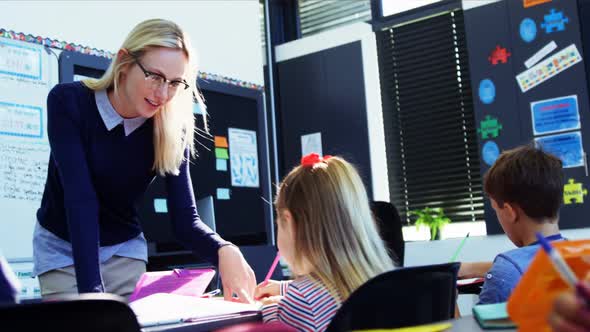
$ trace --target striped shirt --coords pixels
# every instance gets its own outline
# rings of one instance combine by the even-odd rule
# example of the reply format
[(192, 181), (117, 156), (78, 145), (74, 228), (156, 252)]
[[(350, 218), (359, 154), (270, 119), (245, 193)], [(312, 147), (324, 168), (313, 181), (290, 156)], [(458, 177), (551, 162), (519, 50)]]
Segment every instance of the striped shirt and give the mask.
[(332, 295), (326, 286), (318, 280), (309, 276), (302, 276), (293, 281), (282, 283), (281, 288), (281, 294), (283, 297), (278, 303), (267, 305), (262, 308), (262, 315), (264, 323), (276, 321), (280, 321), (300, 331), (325, 331), (329, 324), (341, 305), (341, 299)]

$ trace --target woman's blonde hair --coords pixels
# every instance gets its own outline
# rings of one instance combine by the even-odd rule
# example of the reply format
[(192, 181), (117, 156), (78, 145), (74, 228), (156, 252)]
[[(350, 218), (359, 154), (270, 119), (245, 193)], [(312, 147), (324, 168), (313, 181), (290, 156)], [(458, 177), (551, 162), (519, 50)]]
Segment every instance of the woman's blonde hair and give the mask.
[(286, 209), (293, 216), (295, 235), (294, 244), (296, 256), (291, 263), (295, 266), (300, 266), (305, 262), (311, 266), (314, 276), (331, 288), (335, 289), (339, 297), (344, 300), (357, 288), (369, 279), (394, 267), (391, 259), (380, 235), (370, 209), (367, 194), (361, 179), (353, 165), (338, 157), (332, 157), (316, 163), (312, 166), (298, 166), (289, 173), (280, 185), (275, 203), (277, 214)]
[[(185, 158), (184, 152), (188, 149), (191, 156), (194, 155), (194, 127), (193, 101), (198, 102), (205, 114), (203, 101), (196, 85), (196, 70), (195, 61), (188, 36), (178, 25), (170, 21), (161, 19), (151, 19), (139, 23), (127, 36), (121, 48), (127, 51), (125, 55), (115, 57), (104, 75), (99, 79), (87, 79), (82, 82), (89, 88), (96, 91), (110, 89), (118, 90), (123, 68), (131, 65), (148, 51), (154, 48), (162, 47), (182, 50), (188, 60), (187, 81), (191, 87), (193, 93), (180, 93), (158, 111), (154, 116), (154, 133), (153, 137), (155, 158), (153, 168), (158, 174), (163, 175), (167, 173), (177, 175), (180, 167)], [(206, 117), (204, 113), (203, 118), (206, 128)]]

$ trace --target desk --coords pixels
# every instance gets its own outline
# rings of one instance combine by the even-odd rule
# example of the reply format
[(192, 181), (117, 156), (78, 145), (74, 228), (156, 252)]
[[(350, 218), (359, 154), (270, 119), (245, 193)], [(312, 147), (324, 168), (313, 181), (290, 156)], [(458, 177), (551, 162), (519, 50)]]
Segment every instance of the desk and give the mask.
[[(469, 332), (488, 331), (482, 329), (477, 322), (473, 316), (467, 316), (454, 320), (450, 321), (453, 325), (450, 331), (453, 332)], [(516, 329), (494, 329), (494, 331), (516, 332)]]
[[(260, 314), (256, 313), (247, 314), (228, 318), (224, 318), (202, 322), (196, 322), (176, 324), (151, 327), (142, 329), (143, 332), (196, 332), (209, 331), (242, 323), (251, 322), (259, 322), (261, 318)], [(453, 325), (449, 332), (476, 332), (483, 331), (473, 316), (468, 316), (449, 321)], [(498, 332), (516, 332), (516, 329), (497, 329)]]
[(249, 313), (245, 314), (238, 314), (227, 317), (207, 320), (195, 322), (191, 322), (175, 324), (156, 326), (144, 328), (141, 330), (144, 332), (197, 332), (210, 331), (238, 324), (249, 322), (260, 322), (262, 318), (260, 313)]

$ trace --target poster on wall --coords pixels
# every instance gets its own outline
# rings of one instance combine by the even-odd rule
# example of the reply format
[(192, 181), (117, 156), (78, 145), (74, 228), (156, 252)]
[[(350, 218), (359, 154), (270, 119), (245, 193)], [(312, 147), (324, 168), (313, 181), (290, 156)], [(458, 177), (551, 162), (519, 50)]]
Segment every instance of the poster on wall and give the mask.
[(523, 93), (537, 86), (576, 64), (582, 61), (582, 58), (575, 44), (572, 44), (527, 70), (517, 75), (516, 79), (520, 88)]
[(256, 131), (233, 128), (228, 128), (229, 150), (229, 155), (231, 175), (231, 185), (235, 187), (244, 187), (259, 188), (259, 169)]
[(321, 156), (323, 155), (321, 133), (317, 133), (309, 134), (301, 136), (301, 145), (302, 157), (307, 155), (311, 153), (316, 153)]
[(533, 128), (534, 136), (571, 130), (576, 130), (581, 128), (578, 106), (577, 94), (545, 100), (531, 102), (531, 113)]
[(56, 57), (50, 55), (39, 45), (4, 38), (0, 38), (0, 184), (0, 208), (5, 218), (1, 221), (0, 242), (3, 252), (8, 260), (26, 261), (32, 258), (32, 236), (36, 219), (36, 212), (40, 205), (46, 179), (50, 149), (47, 136), (47, 123), (46, 98), (51, 88), (58, 83), (58, 66)]
[(578, 131), (574, 132), (539, 137), (535, 138), (535, 144), (547, 152), (554, 155), (562, 160), (564, 169), (565, 168), (583, 167), (585, 164), (585, 155), (582, 144), (581, 132)]

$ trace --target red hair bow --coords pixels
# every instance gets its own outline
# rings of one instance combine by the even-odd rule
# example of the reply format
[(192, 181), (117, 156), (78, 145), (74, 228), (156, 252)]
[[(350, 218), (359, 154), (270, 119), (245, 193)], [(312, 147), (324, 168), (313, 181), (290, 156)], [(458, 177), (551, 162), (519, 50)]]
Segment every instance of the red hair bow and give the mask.
[(313, 167), (315, 164), (326, 161), (332, 157), (331, 155), (327, 155), (322, 158), (316, 153), (311, 153), (301, 158), (301, 165), (304, 166), (309, 166)]

